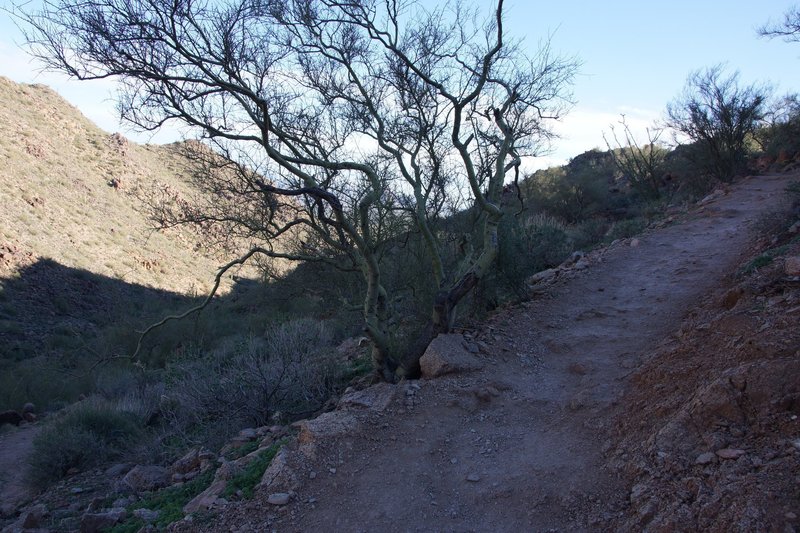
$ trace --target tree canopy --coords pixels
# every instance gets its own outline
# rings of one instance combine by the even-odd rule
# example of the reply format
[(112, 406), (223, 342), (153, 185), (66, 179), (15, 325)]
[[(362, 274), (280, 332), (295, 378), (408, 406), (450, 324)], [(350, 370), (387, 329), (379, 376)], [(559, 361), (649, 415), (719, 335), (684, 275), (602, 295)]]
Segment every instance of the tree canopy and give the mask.
[[(361, 273), (364, 283), (362, 310), (377, 374), (392, 381), (398, 372), (412, 372), (428, 340), (451, 327), (456, 305), (491, 270), (497, 254), (504, 183), (517, 178), (522, 158), (540, 153), (552, 136), (549, 124), (567, 110), (576, 60), (556, 56), (546, 40), (532, 56), (505, 36), (503, 0), (488, 14), (458, 2), (429, 9), (408, 0), (46, 0), (41, 11), (20, 13), (30, 50), (44, 65), (83, 80), (114, 77), (119, 80), (118, 107), (123, 118), (146, 130), (155, 130), (174, 120), (192, 126), (225, 160), (207, 156), (208, 163), (227, 167), (224, 178), (205, 175), (202, 183), (215, 200), (200, 208), (165, 210), (163, 224), (216, 223), (252, 240), (254, 247), (242, 260), (254, 255), (302, 261), (323, 261)], [(383, 276), (394, 242), (410, 234), (421, 237), (429, 266), (426, 278), (437, 290), (429, 311), (429, 323), (414, 345), (397, 349), (392, 328), (395, 297)], [(467, 209), (475, 214), (477, 240), (465, 235), (458, 262), (445, 258), (440, 223), (446, 216)]]

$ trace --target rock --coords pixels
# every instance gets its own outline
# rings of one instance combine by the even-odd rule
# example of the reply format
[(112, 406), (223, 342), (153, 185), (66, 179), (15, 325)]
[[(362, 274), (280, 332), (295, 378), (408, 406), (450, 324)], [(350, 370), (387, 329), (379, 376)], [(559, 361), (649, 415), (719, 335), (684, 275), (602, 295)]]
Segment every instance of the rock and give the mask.
[(195, 470), (199, 470), (201, 465), (200, 453), (201, 449), (193, 449), (188, 452), (182, 457), (174, 462), (169, 469), (172, 474), (186, 474)]
[(338, 403), (339, 408), (362, 408), (380, 412), (384, 411), (391, 403), (394, 398), (396, 390), (396, 386), (388, 383), (380, 383), (359, 391), (353, 390), (346, 391)]
[(528, 278), (527, 282), (529, 285), (533, 285), (545, 282), (553, 279), (557, 277), (561, 270), (554, 268), (549, 268), (551, 269), (544, 270), (537, 273)]
[(638, 483), (632, 487), (629, 497), (630, 502), (633, 504), (642, 499), (642, 498), (647, 492), (647, 485), (644, 483)]
[(784, 269), (786, 274), (790, 276), (800, 276), (800, 256), (794, 256), (786, 258), (784, 265)]
[(29, 402), (25, 403), (22, 409), (21, 413), (24, 415), (28, 413), (35, 413), (36, 408), (34, 404)]
[(124, 477), (122, 482), (136, 492), (152, 491), (167, 486), (170, 481), (170, 476), (166, 468), (155, 465), (137, 465), (130, 470)]
[(588, 373), (588, 370), (586, 366), (577, 362), (569, 364), (568, 369), (569, 373), (580, 375), (584, 375)]
[(23, 530), (40, 528), (43, 519), (48, 513), (47, 507), (43, 504), (37, 504), (27, 509), (26, 511), (22, 513), (17, 523)]
[(286, 448), (282, 448), (275, 456), (270, 464), (265, 471), (258, 486), (259, 489), (297, 491), (300, 487), (299, 479), (295, 472), (289, 464), (290, 453)]
[(83, 515), (80, 525), (80, 533), (99, 533), (112, 527), (123, 520), (127, 514), (126, 509), (115, 509), (117, 508), (100, 513), (88, 513)]
[(272, 505), (280, 506), (287, 505), (291, 498), (290, 494), (286, 493), (274, 493), (269, 495), (267, 502)]
[(798, 233), (800, 233), (800, 221), (798, 221), (793, 224), (793, 225), (789, 227), (788, 232), (793, 234)]
[(695, 464), (700, 465), (704, 465), (709, 464), (713, 462), (715, 458), (715, 454), (712, 452), (706, 452), (699, 455), (695, 460)]
[(743, 294), (743, 290), (740, 288), (735, 288), (726, 292), (722, 299), (721, 304), (724, 309), (729, 310), (734, 308), (737, 304)]
[(111, 478), (115, 478), (120, 477), (130, 471), (133, 465), (129, 464), (115, 464), (108, 468), (105, 472), (105, 476)]
[(745, 450), (726, 448), (717, 450), (716, 455), (723, 459), (737, 459), (745, 454)]
[(333, 411), (324, 413), (316, 418), (311, 420), (304, 420), (300, 425), (300, 430), (297, 441), (301, 444), (315, 443), (318, 441), (342, 435), (352, 431), (357, 427), (357, 419), (351, 414), (346, 411)]
[(236, 475), (240, 473), (245, 465), (236, 461), (224, 461), (217, 470), (215, 474), (215, 480), (229, 480), (236, 476)]
[(221, 479), (214, 481), (207, 489), (198, 495), (184, 506), (183, 511), (184, 513), (189, 514), (202, 510), (210, 509), (217, 501), (220, 495), (224, 490), (226, 486), (226, 481)]
[(132, 514), (136, 517), (148, 523), (151, 523), (157, 520), (160, 514), (160, 511), (144, 508), (135, 509)]
[(483, 364), (475, 355), (471, 354), (465, 349), (463, 336), (458, 334), (443, 334), (436, 337), (428, 347), (420, 360), (421, 373), (424, 378), (430, 379), (448, 374), (469, 372), (483, 369)]
[(629, 242), (630, 247), (636, 247), (640, 246), (641, 243), (639, 239), (638, 238), (634, 238)]
[(240, 431), (238, 435), (239, 438), (248, 440), (249, 441), (255, 440), (258, 436), (258, 431), (254, 428), (245, 428)]
[(587, 269), (590, 265), (589, 261), (584, 258), (582, 258), (574, 264), (574, 268), (577, 270), (583, 270)]
[(481, 477), (476, 473), (471, 473), (466, 476), (467, 481), (475, 483), (480, 481)]

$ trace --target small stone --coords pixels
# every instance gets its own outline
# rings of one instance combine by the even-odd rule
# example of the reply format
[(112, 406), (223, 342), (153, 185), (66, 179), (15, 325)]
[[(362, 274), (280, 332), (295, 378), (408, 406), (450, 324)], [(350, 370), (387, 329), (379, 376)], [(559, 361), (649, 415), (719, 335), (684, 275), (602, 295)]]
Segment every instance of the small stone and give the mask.
[(267, 503), (272, 505), (281, 506), (287, 505), (289, 503), (291, 496), (287, 493), (274, 493), (268, 496)]
[(451, 464), (457, 464), (458, 460), (455, 458), (451, 458), (450, 460)]
[(471, 473), (466, 476), (466, 480), (470, 482), (478, 482), (482, 479), (481, 478), (478, 474), (474, 473)]
[(717, 450), (716, 455), (723, 459), (737, 459), (745, 454), (744, 450), (735, 449), (727, 448)]
[(337, 470), (336, 468), (329, 468), (330, 475), (331, 474), (336, 474)]
[(311, 471), (309, 474), (309, 479), (315, 479), (317, 477), (317, 473), (315, 471)]
[(630, 247), (638, 247), (640, 244), (640, 240), (637, 238), (635, 238), (630, 241)]
[(695, 464), (700, 465), (704, 465), (709, 464), (713, 462), (715, 458), (715, 454), (712, 452), (706, 452), (699, 455), (695, 460)]
[(800, 256), (787, 257), (784, 264), (785, 273), (790, 276), (796, 276), (800, 275)]
[(786, 513), (785, 514), (785, 518), (788, 520), (792, 520), (792, 521), (797, 519), (797, 514), (793, 512), (788, 512)]

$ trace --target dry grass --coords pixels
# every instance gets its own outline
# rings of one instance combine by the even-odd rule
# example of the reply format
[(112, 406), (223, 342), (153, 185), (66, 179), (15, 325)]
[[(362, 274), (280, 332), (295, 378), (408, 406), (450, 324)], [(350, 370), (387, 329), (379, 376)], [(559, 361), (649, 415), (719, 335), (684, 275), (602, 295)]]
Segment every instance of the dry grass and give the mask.
[[(138, 284), (184, 294), (203, 293), (209, 288), (216, 268), (222, 263), (222, 257), (215, 257), (203, 247), (196, 251), (198, 237), (188, 230), (152, 231), (152, 224), (132, 193), (136, 188), (157, 182), (166, 184), (191, 196), (186, 160), (181, 157), (177, 146), (138, 145), (100, 130), (49, 88), (39, 85), (20, 85), (0, 76), (0, 206), (0, 245), (9, 244), (30, 255), (31, 263), (39, 258), (52, 258), (62, 265)], [(9, 269), (0, 262), (0, 278), (11, 276)]]

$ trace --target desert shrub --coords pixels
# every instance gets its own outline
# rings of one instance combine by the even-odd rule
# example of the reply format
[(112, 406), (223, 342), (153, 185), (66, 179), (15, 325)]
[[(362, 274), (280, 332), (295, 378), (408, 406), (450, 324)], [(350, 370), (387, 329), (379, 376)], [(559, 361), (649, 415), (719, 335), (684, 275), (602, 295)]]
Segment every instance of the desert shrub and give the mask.
[(561, 263), (573, 251), (573, 244), (567, 232), (566, 226), (554, 217), (542, 214), (531, 216), (519, 216), (509, 213), (501, 222), (499, 229), (501, 243), (498, 258), (498, 269), (494, 281), (500, 285), (495, 291), (490, 286), (483, 289), (483, 298), (502, 299), (502, 295), (497, 290), (508, 292), (517, 297), (525, 293), (524, 280), (534, 273)]
[(617, 239), (622, 239), (631, 237), (640, 233), (647, 227), (647, 221), (643, 218), (634, 218), (625, 220), (613, 222), (605, 237), (605, 242), (611, 242)]
[(309, 319), (298, 319), (270, 328), (263, 337), (253, 337), (204, 353), (193, 353), (169, 366), (165, 391), (166, 403), (160, 408), (167, 412), (176, 430), (184, 432), (186, 438), (196, 439), (199, 432), (207, 442), (221, 439), (247, 425), (264, 425), (277, 418), (291, 419), (308, 415), (320, 408), (337, 388), (346, 370), (341, 362), (336, 359), (333, 338), (325, 323)]
[(767, 113), (767, 103), (771, 95), (771, 88), (764, 85), (753, 84), (745, 86), (740, 85), (738, 71), (727, 75), (724, 65), (718, 65), (693, 72), (689, 75), (682, 93), (667, 106), (667, 125), (692, 140), (697, 146), (693, 162), (707, 173), (723, 181), (730, 181), (745, 169), (746, 160), (750, 149), (749, 142), (762, 125)]
[(72, 468), (84, 469), (121, 456), (134, 445), (142, 434), (141, 421), (133, 414), (122, 410), (108, 402), (96, 399), (90, 399), (73, 406), (66, 411), (61, 418), (45, 429), (33, 440), (33, 451), (30, 458), (30, 476), (32, 481), (39, 486), (62, 477)]
[(773, 104), (768, 115), (769, 123), (756, 132), (756, 138), (765, 154), (776, 159), (783, 154), (795, 155), (800, 152), (800, 95), (793, 94), (776, 100)]

